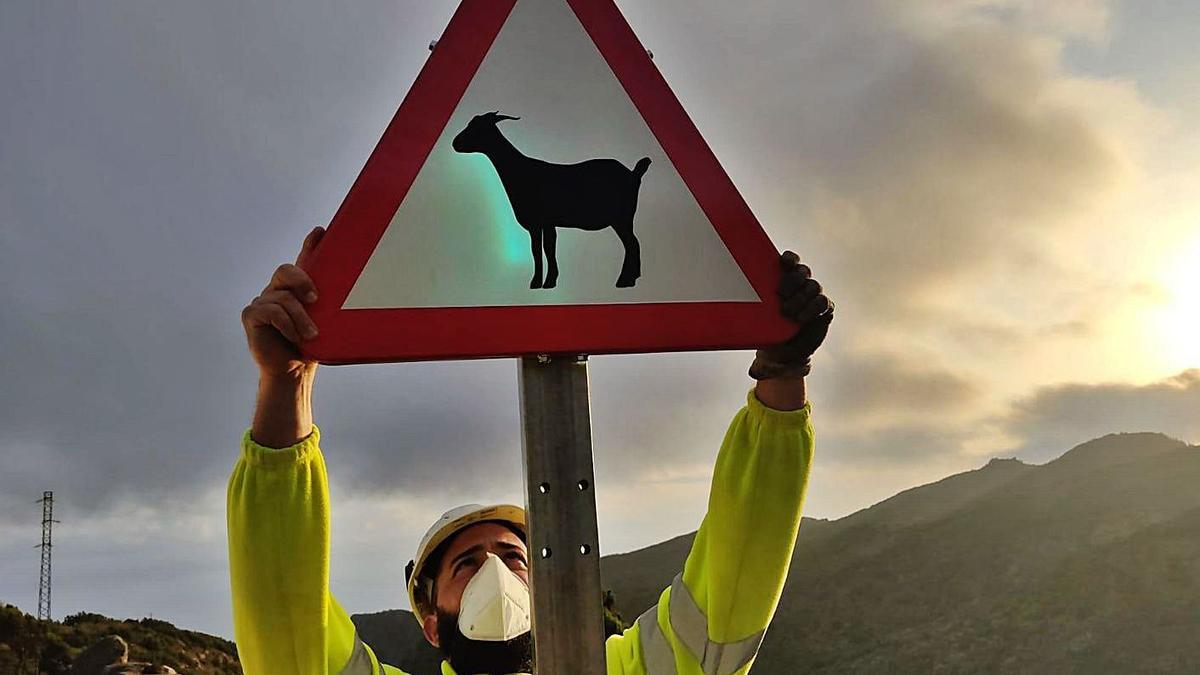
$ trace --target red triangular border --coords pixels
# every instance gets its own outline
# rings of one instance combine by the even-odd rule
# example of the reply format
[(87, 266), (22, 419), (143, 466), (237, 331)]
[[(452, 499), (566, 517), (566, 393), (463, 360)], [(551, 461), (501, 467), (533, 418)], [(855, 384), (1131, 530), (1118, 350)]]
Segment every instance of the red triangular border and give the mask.
[(780, 316), (776, 290), (780, 277), (777, 251), (612, 0), (566, 0), (586, 30), (763, 302), (709, 302), (450, 308), (340, 309), (514, 6), (517, 0), (463, 0), (331, 223), (309, 270), (321, 296), (309, 309), (320, 330), (320, 337), (303, 345), (305, 355), (327, 364), (520, 356), (532, 354), (594, 354), (751, 348), (784, 340), (796, 328)]

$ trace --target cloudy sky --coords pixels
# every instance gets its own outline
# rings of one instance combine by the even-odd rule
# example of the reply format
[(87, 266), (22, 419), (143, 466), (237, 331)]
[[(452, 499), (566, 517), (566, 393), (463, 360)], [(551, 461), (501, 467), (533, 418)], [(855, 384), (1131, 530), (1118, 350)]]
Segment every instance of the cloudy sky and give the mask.
[[(800, 251), (838, 303), (838, 319), (809, 379), (820, 441), (805, 514), (837, 518), (907, 488), (1008, 455), (1039, 463), (1106, 432), (1152, 430), (1200, 443), (1200, 89), (1199, 4), (1185, 0), (932, 0), (843, 2), (762, 0), (747, 8), (720, 0), (623, 0), (618, 3), (777, 245)], [(223, 486), (251, 412), (255, 380), (237, 315), (312, 226), (328, 222), (455, 8), (453, 0), (324, 2), (13, 2), (0, 3), (0, 601), (35, 610), (41, 490), (56, 491), (55, 616), (85, 609), (118, 616), (152, 616), (230, 636)], [(521, 500), (520, 446), (514, 361), (325, 368), (320, 372), (315, 405), (334, 485), (334, 590), (352, 612), (404, 606), (402, 569), (425, 526), (445, 508), (466, 501)], [(697, 527), (721, 434), (749, 389), (747, 352), (598, 357), (591, 364), (601, 545), (609, 554), (641, 547)]]

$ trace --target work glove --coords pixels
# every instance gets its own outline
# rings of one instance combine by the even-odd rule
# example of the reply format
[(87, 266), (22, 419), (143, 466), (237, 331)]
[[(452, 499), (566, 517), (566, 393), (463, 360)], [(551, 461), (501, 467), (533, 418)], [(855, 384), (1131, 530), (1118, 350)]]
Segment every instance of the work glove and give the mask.
[(792, 338), (780, 344), (757, 350), (755, 358), (749, 369), (749, 376), (756, 380), (773, 379), (793, 379), (805, 377), (811, 370), (811, 357), (824, 340), (833, 317), (834, 304), (823, 292), (821, 285), (811, 277), (811, 269), (800, 262), (798, 255), (791, 251), (785, 251), (779, 258), (784, 273), (778, 291), (782, 314), (799, 325), (799, 330)]

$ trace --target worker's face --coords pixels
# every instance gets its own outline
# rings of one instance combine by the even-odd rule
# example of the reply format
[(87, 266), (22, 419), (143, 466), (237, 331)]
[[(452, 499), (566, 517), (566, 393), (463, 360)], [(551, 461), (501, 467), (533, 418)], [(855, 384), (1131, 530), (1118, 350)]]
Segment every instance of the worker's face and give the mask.
[(459, 612), (461, 600), (465, 587), (486, 560), (488, 552), (494, 554), (528, 585), (530, 581), (526, 546), (515, 533), (503, 525), (497, 523), (485, 522), (468, 527), (459, 533), (451, 543), (441, 561), (435, 584), (436, 595), (435, 602), (440, 610), (455, 615)]
[(487, 559), (489, 553), (495, 555), (528, 585), (530, 580), (526, 545), (507, 527), (497, 523), (479, 523), (463, 530), (451, 541), (439, 564), (434, 587), (436, 612), (427, 615), (422, 622), (426, 641), (441, 650), (458, 672), (533, 672), (532, 635), (527, 633), (505, 642), (478, 641), (467, 639), (457, 627), (462, 597), (467, 585)]
[(439, 646), (439, 618), (458, 616), (463, 593), (468, 583), (486, 560), (488, 552), (494, 554), (529, 586), (530, 580), (526, 546), (516, 534), (506, 526), (491, 521), (470, 526), (457, 534), (451, 542), (440, 562), (435, 578), (434, 592), (437, 614), (427, 615), (423, 622), (427, 640), (435, 646)]

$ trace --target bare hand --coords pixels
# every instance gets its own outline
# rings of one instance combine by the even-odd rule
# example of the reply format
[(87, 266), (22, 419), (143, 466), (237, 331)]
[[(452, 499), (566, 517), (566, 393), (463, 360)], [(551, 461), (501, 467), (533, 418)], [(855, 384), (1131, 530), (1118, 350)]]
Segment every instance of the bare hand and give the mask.
[(297, 346), (302, 341), (317, 337), (317, 328), (304, 307), (318, 299), (314, 283), (304, 269), (310, 264), (315, 249), (325, 232), (324, 228), (318, 227), (309, 233), (294, 264), (284, 264), (277, 268), (264, 291), (243, 309), (241, 318), (247, 337), (249, 350), (263, 377), (302, 373), (315, 368), (315, 362), (304, 360)]
[(781, 344), (759, 349), (750, 370), (750, 376), (757, 380), (776, 378), (801, 378), (808, 374), (810, 357), (824, 341), (833, 317), (834, 303), (825, 295), (821, 284), (811, 277), (811, 270), (807, 265), (800, 263), (798, 254), (786, 250), (780, 257), (783, 275), (778, 291), (783, 315), (798, 324), (798, 332), (789, 340)]

